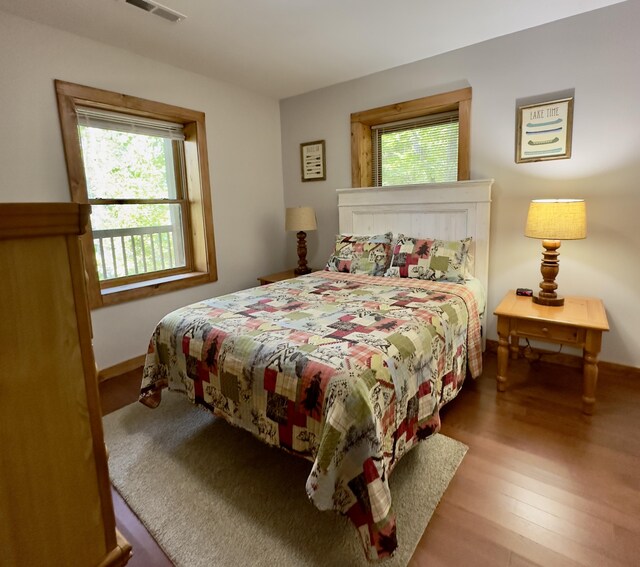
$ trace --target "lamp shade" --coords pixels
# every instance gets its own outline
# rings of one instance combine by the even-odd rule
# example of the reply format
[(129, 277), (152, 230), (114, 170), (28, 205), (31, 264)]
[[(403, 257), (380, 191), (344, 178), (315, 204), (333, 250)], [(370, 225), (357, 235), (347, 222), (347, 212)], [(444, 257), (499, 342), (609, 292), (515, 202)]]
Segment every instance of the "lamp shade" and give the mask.
[(317, 229), (317, 225), (315, 212), (312, 207), (304, 206), (298, 207), (286, 208), (285, 229), (288, 231), (309, 231)]
[(586, 238), (586, 208), (585, 201), (581, 199), (541, 199), (531, 201), (528, 213), (525, 231), (525, 236), (535, 238), (549, 240), (570, 240)]

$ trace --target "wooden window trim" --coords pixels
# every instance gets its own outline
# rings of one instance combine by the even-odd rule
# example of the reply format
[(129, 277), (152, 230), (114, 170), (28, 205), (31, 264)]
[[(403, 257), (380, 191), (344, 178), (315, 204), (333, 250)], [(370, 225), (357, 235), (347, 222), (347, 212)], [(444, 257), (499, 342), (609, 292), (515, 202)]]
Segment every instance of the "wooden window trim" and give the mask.
[(415, 118), (448, 111), (457, 110), (459, 117), (458, 170), (458, 180), (470, 180), (470, 112), (472, 93), (471, 87), (466, 88), (376, 108), (351, 114), (351, 143), (352, 187), (369, 187), (373, 184), (372, 173), (372, 140), (371, 127), (391, 122)]
[(55, 80), (55, 86), (70, 190), (72, 201), (85, 204), (89, 202), (77, 122), (76, 105), (109, 110), (183, 124), (185, 138), (184, 143), (185, 173), (188, 197), (188, 215), (184, 222), (189, 226), (185, 248), (187, 268), (176, 274), (160, 273), (158, 277), (140, 282), (132, 281), (122, 284), (102, 286), (98, 278), (91, 226), (81, 238), (87, 274), (87, 286), (91, 308), (97, 308), (202, 284), (217, 281), (217, 272), (205, 123), (204, 113), (153, 101), (67, 82)]

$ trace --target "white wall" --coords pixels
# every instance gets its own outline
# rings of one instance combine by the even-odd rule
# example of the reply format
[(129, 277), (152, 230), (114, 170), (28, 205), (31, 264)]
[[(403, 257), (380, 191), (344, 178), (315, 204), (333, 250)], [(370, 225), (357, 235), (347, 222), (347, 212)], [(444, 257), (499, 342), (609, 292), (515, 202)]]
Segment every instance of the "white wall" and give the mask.
[(98, 367), (104, 368), (144, 353), (155, 324), (166, 312), (191, 302), (255, 285), (257, 276), (285, 269), (285, 241), (282, 185), (280, 123), (278, 101), (243, 89), (137, 56), (131, 53), (0, 12), (0, 101), (2, 128), (0, 139), (0, 202), (70, 201), (53, 80), (59, 79), (203, 111), (206, 119), (219, 282), (93, 311), (94, 346)]
[[(604, 299), (611, 330), (603, 339), (602, 360), (640, 367), (640, 344), (637, 323), (640, 319), (640, 123), (638, 56), (640, 52), (640, 2), (626, 2), (355, 80), (281, 101), (284, 196), (286, 206), (308, 204), (316, 208), (320, 230), (310, 234), (310, 263), (321, 267), (329, 255), (338, 226), (336, 188), (350, 187), (350, 113), (468, 86), (473, 88), (471, 135), (471, 178), (495, 178), (492, 213), (489, 308), (492, 312), (508, 288), (538, 287), (542, 242), (522, 236), (529, 202), (532, 198), (585, 197), (588, 211), (588, 237), (584, 240), (563, 242), (560, 253), (559, 293), (596, 296)], [(575, 88), (573, 151), (572, 159), (523, 164), (514, 164), (515, 100)], [(327, 181), (300, 182), (299, 143), (319, 139), (326, 139)], [(495, 318), (490, 317), (489, 339), (496, 339)], [(289, 245), (290, 263), (294, 260), (293, 248)]]

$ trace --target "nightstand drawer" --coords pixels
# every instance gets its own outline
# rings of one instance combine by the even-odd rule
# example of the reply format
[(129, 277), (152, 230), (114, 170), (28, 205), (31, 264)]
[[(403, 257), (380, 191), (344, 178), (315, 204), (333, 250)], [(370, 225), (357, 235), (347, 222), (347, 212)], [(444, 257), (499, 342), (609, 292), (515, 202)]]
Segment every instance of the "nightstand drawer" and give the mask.
[[(261, 286), (293, 278), (298, 277), (294, 269), (290, 269), (285, 271), (263, 276), (257, 278)], [(315, 269), (311, 269), (311, 271), (316, 271)]]
[(543, 339), (565, 343), (578, 343), (582, 342), (584, 333), (581, 329), (570, 326), (554, 324), (542, 321), (520, 320), (515, 320), (513, 323), (515, 332), (524, 336)]

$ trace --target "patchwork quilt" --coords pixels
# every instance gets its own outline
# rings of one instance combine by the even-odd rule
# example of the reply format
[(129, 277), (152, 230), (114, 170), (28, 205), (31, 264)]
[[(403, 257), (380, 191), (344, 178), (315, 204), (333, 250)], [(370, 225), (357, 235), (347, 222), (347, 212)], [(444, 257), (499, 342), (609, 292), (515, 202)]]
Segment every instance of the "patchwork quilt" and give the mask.
[(187, 306), (162, 318), (151, 339), (141, 386), (141, 401), (152, 408), (159, 404), (163, 387), (181, 391), (191, 400), (267, 442), (308, 458), (313, 464), (306, 485), (308, 496), (320, 510), (335, 510), (347, 515), (358, 529), (367, 557), (372, 560), (391, 555), (397, 546), (395, 521), (388, 481), (395, 464), (413, 445), (440, 430), (439, 409), (458, 394), (468, 369), (473, 378), (481, 373), (480, 323), (475, 299), (465, 285), (412, 279), (388, 278), (326, 271), (242, 291)]

